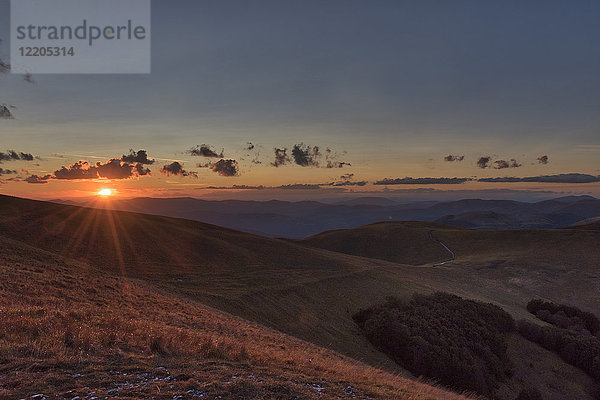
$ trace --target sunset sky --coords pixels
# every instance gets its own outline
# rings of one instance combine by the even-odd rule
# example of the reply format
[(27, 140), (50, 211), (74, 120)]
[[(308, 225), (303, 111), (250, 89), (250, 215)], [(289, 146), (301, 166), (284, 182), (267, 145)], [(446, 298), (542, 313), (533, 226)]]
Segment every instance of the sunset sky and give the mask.
[[(0, 104), (14, 105), (14, 120), (0, 119), (0, 193), (43, 199), (89, 196), (104, 188), (113, 188), (121, 196), (187, 196), (213, 198), (314, 198), (382, 192), (386, 194), (419, 193), (434, 197), (437, 191), (459, 190), (462, 197), (480, 196), (485, 192), (522, 197), (532, 190), (548, 196), (574, 193), (600, 195), (600, 3), (596, 1), (264, 1), (157, 1), (152, 1), (152, 73), (148, 75), (34, 75), (32, 84), (19, 75), (0, 74)], [(8, 61), (9, 1), (0, 0), (0, 59)], [(506, 177), (527, 178), (488, 182), (479, 179)], [(235, 185), (261, 189), (229, 190)]]

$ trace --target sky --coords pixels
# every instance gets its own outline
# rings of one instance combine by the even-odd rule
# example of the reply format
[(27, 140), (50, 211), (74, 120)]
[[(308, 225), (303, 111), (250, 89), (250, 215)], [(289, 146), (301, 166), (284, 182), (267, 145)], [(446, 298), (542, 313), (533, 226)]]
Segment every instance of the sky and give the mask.
[[(14, 105), (14, 120), (0, 120), (0, 193), (42, 199), (89, 196), (108, 186), (121, 196), (185, 196), (215, 198), (303, 198), (420, 193), (424, 199), (455, 190), (465, 198), (498, 195), (520, 198), (539, 192), (547, 196), (569, 194), (600, 194), (600, 3), (596, 1), (265, 1), (156, 1), (152, 2), (152, 73), (136, 75), (33, 75), (33, 83), (25, 82), (22, 75), (0, 74), (0, 104)], [(0, 58), (8, 61), (9, 1), (0, 0)], [(137, 165), (138, 150), (145, 150), (149, 163)], [(8, 150), (34, 156), (14, 158)]]

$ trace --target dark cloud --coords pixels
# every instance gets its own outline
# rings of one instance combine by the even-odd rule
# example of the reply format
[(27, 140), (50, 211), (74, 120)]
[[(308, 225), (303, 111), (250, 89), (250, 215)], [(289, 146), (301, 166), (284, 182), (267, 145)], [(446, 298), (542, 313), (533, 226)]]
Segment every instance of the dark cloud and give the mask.
[(516, 177), (481, 178), (477, 181), (481, 182), (508, 183), (522, 182), (537, 183), (589, 183), (600, 182), (600, 176), (596, 176), (587, 174), (571, 173), (569, 174), (547, 175), (543, 176), (527, 177), (520, 178)]
[(14, 119), (14, 117), (8, 106), (0, 104), (0, 119), (8, 120), (13, 119)]
[(211, 149), (209, 145), (203, 144), (187, 150), (186, 153), (195, 156), (211, 158), (224, 158), (223, 149), (220, 154)]
[(53, 178), (52, 177), (51, 175), (46, 175), (41, 177), (37, 175), (32, 175), (27, 178), (24, 181), (28, 183), (35, 184), (47, 184), (49, 179)]
[(460, 162), (464, 160), (465, 156), (463, 155), (459, 156), (455, 155), (449, 155), (444, 157), (444, 160), (448, 162)]
[(260, 159), (260, 149), (255, 144), (251, 142), (247, 142), (247, 143), (244, 149), (247, 153), (247, 156), (251, 156), (253, 157), (251, 161), (252, 164), (262, 164), (262, 162)]
[(0, 73), (9, 73), (10, 71), (10, 65), (2, 60), (0, 58)]
[(349, 166), (352, 164), (338, 160), (338, 154), (327, 148), (322, 153), (320, 147), (307, 145), (301, 143), (293, 146), (290, 157), (287, 152), (287, 148), (274, 148), (275, 158), (274, 162), (271, 163), (272, 166), (277, 167), (293, 162), (295, 164), (303, 167), (328, 168), (342, 168), (345, 166)]
[(32, 84), (36, 83), (33, 77), (30, 73), (25, 73), (23, 77), (24, 81)]
[[(5, 74), (10, 72), (11, 68), (10, 64), (1, 59), (0, 60), (0, 74)], [(31, 83), (35, 83), (30, 73), (26, 73), (24, 76), (24, 80), (27, 82)], [(2, 39), (0, 39), (0, 44), (2, 41)]]
[(291, 153), (295, 163), (300, 166), (305, 167), (319, 167), (319, 163), (318, 159), (321, 155), (320, 151), (318, 146), (309, 146), (302, 143), (293, 146)]
[[(10, 71), (10, 65), (0, 58), (0, 73), (9, 73)], [(4, 40), (0, 39), (0, 43), (2, 43), (2, 41)]]
[(182, 165), (178, 162), (173, 162), (173, 163), (165, 165), (160, 170), (162, 174), (169, 176), (173, 175), (176, 176), (188, 177), (189, 176), (197, 178), (198, 177), (196, 172), (193, 172), (184, 170)]
[(277, 167), (284, 165), (290, 162), (290, 158), (287, 154), (287, 148), (274, 148), (275, 159), (273, 163), (271, 163), (272, 166)]
[(54, 178), (61, 180), (93, 179), (98, 179), (98, 172), (89, 162), (85, 161), (79, 161), (67, 167), (63, 166), (58, 170), (54, 171)]
[(140, 176), (144, 176), (151, 175), (151, 171), (149, 168), (145, 168), (143, 163), (136, 163), (134, 169), (134, 173)]
[(123, 162), (119, 159), (112, 159), (105, 163), (97, 162), (94, 167), (97, 171), (98, 176), (101, 178), (113, 179), (117, 180), (124, 179), (128, 179), (134, 175), (135, 165)]
[[(339, 161), (338, 159), (340, 156), (335, 152), (329, 148), (326, 148), (325, 153), (325, 167), (330, 169), (333, 168), (342, 168), (345, 166), (351, 166), (351, 164), (343, 161)], [(346, 154), (345, 150), (342, 154)]]
[(16, 170), (12, 170), (0, 168), (0, 176), (5, 175), (16, 174), (17, 172)]
[(471, 180), (470, 178), (417, 178), (408, 177), (404, 178), (391, 179), (389, 178), (378, 181), (373, 184), (378, 185), (403, 185), (416, 184), (420, 185), (433, 184), (461, 184)]
[(224, 159), (216, 162), (203, 165), (198, 165), (199, 168), (208, 168), (222, 176), (231, 177), (239, 175), (239, 163), (235, 160), (230, 159), (226, 160)]
[(326, 168), (332, 169), (330, 168), (342, 168), (345, 166), (351, 166), (351, 164), (346, 162), (334, 161), (328, 160), (326, 166)]
[(360, 187), (364, 186), (369, 182), (365, 181), (354, 181), (354, 174), (351, 173), (347, 174), (341, 175), (338, 181), (335, 181), (328, 184), (325, 186), (334, 186), (338, 187), (343, 186), (360, 186)]
[(497, 169), (516, 168), (518, 168), (522, 166), (523, 165), (519, 163), (514, 159), (509, 160), (511, 161), (502, 160), (498, 160), (494, 162), (497, 165), (493, 168)]
[(79, 161), (67, 167), (64, 166), (54, 172), (53, 179), (64, 180), (75, 180), (86, 179), (84, 180), (103, 178), (118, 180), (131, 178), (135, 176), (144, 176), (150, 174), (150, 170), (144, 168), (141, 163), (132, 164), (127, 162), (124, 162), (120, 159), (112, 159), (105, 163), (99, 162), (92, 164), (86, 161)]
[(122, 161), (130, 163), (137, 163), (145, 165), (150, 165), (155, 163), (155, 159), (149, 160), (146, 150), (140, 150), (136, 152), (132, 149), (130, 149), (130, 153), (127, 155), (123, 155), (121, 159)]
[(480, 157), (478, 161), (477, 160), (477, 165), (478, 167), (483, 169), (488, 168), (491, 160), (491, 157), (487, 156), (485, 157)]
[(337, 187), (346, 186), (358, 186), (363, 187), (361, 186), (365, 186), (369, 183), (366, 181), (341, 181), (339, 182), (333, 182), (328, 184), (328, 186), (333, 186)]
[(17, 152), (13, 150), (8, 150), (6, 153), (0, 152), (0, 162), (5, 161), (33, 161), (35, 157), (32, 154), (28, 153), (21, 152)]
[(547, 155), (543, 155), (539, 157), (538, 156), (537, 160), (539, 164), (544, 164), (544, 165), (548, 164), (549, 160), (549, 157)]

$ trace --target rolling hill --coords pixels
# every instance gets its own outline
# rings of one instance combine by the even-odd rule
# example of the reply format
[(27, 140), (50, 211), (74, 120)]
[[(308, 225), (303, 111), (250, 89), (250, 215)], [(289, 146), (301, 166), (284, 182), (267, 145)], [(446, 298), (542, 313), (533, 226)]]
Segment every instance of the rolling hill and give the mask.
[[(124, 398), (243, 398), (272, 399), (316, 398), (329, 399), (363, 397), (421, 399), (440, 398), (459, 399), (465, 397), (394, 374), (394, 365), (380, 355), (376, 356), (387, 369), (378, 369), (337, 353), (204, 305), (198, 299), (220, 298), (222, 302), (250, 292), (252, 287), (273, 286), (278, 277), (275, 269), (260, 271), (261, 262), (277, 265), (289, 281), (309, 282), (314, 279), (301, 265), (319, 265), (332, 259), (322, 254), (287, 267), (282, 255), (270, 255), (265, 252), (279, 246), (288, 251), (296, 246), (283, 242), (266, 240), (266, 247), (261, 247), (259, 237), (188, 221), (48, 204), (2, 196), (0, 200), (0, 359), (0, 398), (42, 397), (53, 395), (69, 398), (115, 397)], [(149, 229), (153, 232), (152, 238), (129, 240)], [(242, 266), (253, 255), (259, 258), (259, 253), (266, 257), (249, 266)], [(187, 250), (180, 253), (178, 245), (192, 237)], [(158, 243), (163, 235), (174, 238), (172, 242)], [(206, 254), (217, 250), (216, 256), (208, 259)], [(296, 253), (309, 253), (299, 247)], [(193, 276), (203, 282), (187, 280)], [(262, 280), (273, 274), (270, 282)]]
[[(168, 302), (178, 300), (177, 309), (184, 304), (250, 321), (394, 373), (410, 376), (382, 353), (372, 347), (352, 321), (352, 314), (391, 295), (406, 299), (416, 292), (429, 293), (440, 290), (500, 305), (517, 318), (531, 318), (524, 305), (534, 296), (575, 305), (592, 312), (600, 308), (599, 251), (600, 232), (578, 229), (505, 231), (477, 231), (419, 222), (373, 224), (361, 228), (323, 233), (302, 241), (270, 239), (189, 220), (47, 203), (1, 196), (0, 201), (0, 243), (17, 247), (4, 265), (8, 282), (15, 279), (11, 272), (16, 268), (36, 269), (29, 265), (34, 259), (39, 267), (21, 281), (51, 280), (67, 295), (75, 308), (78, 301), (89, 302), (93, 287), (86, 287), (68, 296), (71, 281), (45, 273), (43, 259), (57, 257), (57, 268), (64, 274), (76, 276), (75, 283), (97, 274), (161, 297), (159, 309), (168, 308)], [(503, 398), (513, 399), (525, 382), (539, 382), (555, 398), (568, 398), (574, 392), (582, 399), (591, 398), (596, 385), (582, 372), (561, 362), (551, 353), (532, 345), (517, 335), (511, 339), (509, 351), (520, 364), (515, 377), (499, 390)], [(123, 307), (142, 318), (175, 325), (190, 318), (187, 311), (177, 317), (167, 312), (157, 316), (121, 301), (112, 294), (94, 303)], [(447, 258), (447, 253), (430, 234), (456, 252), (456, 260), (451, 264), (436, 268), (433, 264)], [(530, 357), (535, 358), (538, 369), (525, 368)], [(44, 282), (38, 286), (34, 293), (43, 293)], [(29, 304), (36, 303), (36, 296), (28, 295)], [(46, 301), (38, 300), (38, 307), (46, 307)], [(19, 298), (9, 297), (9, 306)]]
[(9, 239), (0, 238), (0, 316), (2, 323), (0, 334), (0, 398), (130, 398), (164, 398), (283, 399), (306, 398), (334, 399), (355, 397), (423, 399), (440, 398), (457, 399), (467, 398), (359, 362), (334, 352), (177, 296), (161, 293), (141, 281), (126, 279)]

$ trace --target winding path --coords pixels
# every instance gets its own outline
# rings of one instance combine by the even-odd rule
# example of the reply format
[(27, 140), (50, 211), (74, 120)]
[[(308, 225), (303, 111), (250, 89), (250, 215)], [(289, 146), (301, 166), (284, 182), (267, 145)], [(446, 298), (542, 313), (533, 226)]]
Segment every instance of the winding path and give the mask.
[(455, 253), (442, 242), (438, 239), (433, 236), (433, 231), (430, 230), (428, 233), (430, 239), (440, 244), (444, 249), (450, 253), (451, 257), (450, 259), (437, 263), (433, 263), (433, 267), (440, 266), (453, 262), (455, 259)]

